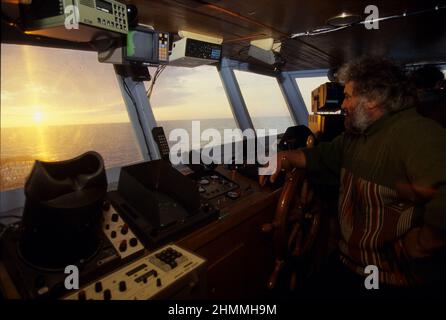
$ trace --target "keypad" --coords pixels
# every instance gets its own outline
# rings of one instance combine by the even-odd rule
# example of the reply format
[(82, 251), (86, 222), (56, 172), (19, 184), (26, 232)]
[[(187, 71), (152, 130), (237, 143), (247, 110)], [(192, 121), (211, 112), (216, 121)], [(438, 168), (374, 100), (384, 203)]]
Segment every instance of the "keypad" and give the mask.
[(167, 61), (168, 59), (168, 41), (169, 37), (168, 33), (160, 33), (159, 36), (159, 60), (162, 61)]
[(97, 23), (110, 28), (115, 29), (126, 31), (127, 31), (127, 24), (126, 17), (127, 13), (126, 6), (124, 5), (117, 4), (113, 4), (113, 16), (109, 17), (111, 19), (97, 18)]
[(164, 271), (167, 271), (175, 268), (180, 264), (186, 261), (187, 259), (179, 252), (170, 247), (169, 247), (164, 250), (158, 253), (153, 257), (151, 258), (150, 262), (154, 264)]

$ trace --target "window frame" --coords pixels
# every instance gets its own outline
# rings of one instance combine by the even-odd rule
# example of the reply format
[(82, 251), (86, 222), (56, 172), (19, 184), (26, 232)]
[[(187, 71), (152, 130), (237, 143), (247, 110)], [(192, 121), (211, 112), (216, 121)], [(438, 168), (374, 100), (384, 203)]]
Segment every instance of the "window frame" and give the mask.
[(288, 72), (287, 71), (289, 79), (292, 81), (292, 85), (296, 88), (295, 89), (299, 96), (298, 99), (301, 106), (305, 111), (306, 115), (307, 118), (305, 123), (301, 123), (308, 126), (308, 118), (309, 114), (303, 98), (302, 94), (298, 85), (296, 79), (301, 79), (317, 77), (323, 77), (328, 75), (329, 69), (313, 69), (315, 70), (311, 70), (293, 71)]
[(227, 58), (223, 58), (219, 68), (219, 72), (232, 110), (237, 123), (242, 131), (249, 128), (255, 130), (252, 119), (242, 93), (237, 79), (233, 70), (248, 72), (275, 78), (277, 82), (288, 110), (292, 123), (297, 124), (304, 122), (302, 114), (304, 110), (297, 104), (292, 103), (293, 97), (297, 93), (293, 90), (297, 90), (299, 88), (288, 85), (283, 81), (288, 77), (287, 72), (281, 72), (250, 65), (249, 63), (241, 62)]

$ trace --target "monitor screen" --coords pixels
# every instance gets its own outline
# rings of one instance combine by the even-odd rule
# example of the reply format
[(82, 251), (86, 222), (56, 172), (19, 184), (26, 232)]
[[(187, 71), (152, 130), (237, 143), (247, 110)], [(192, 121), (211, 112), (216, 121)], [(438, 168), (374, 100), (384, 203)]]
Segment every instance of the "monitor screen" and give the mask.
[(149, 29), (138, 29), (129, 31), (127, 37), (126, 56), (126, 60), (133, 61), (151, 63), (156, 63), (158, 60), (158, 50), (157, 46), (158, 40), (158, 35), (156, 31)]

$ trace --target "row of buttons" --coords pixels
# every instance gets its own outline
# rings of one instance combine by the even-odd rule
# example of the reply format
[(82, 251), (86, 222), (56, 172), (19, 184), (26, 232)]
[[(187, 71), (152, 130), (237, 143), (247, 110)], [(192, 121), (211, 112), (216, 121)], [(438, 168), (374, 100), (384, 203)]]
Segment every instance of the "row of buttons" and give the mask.
[(126, 14), (124, 13), (115, 13), (115, 18), (125, 18)]
[[(125, 24), (125, 20), (120, 19), (116, 23), (112, 21), (112, 22), (105, 20), (106, 19), (97, 18), (98, 23), (109, 26), (113, 27), (117, 26), (115, 27), (119, 29), (127, 30), (127, 28)], [(118, 18), (115, 17), (115, 20), (118, 20)]]
[(114, 4), (113, 7), (115, 11), (125, 11), (125, 6), (121, 6)]

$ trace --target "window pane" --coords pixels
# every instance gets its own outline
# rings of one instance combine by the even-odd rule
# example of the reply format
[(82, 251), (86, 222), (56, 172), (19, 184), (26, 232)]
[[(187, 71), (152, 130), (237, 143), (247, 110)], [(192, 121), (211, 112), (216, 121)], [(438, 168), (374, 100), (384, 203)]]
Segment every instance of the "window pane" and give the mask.
[(329, 80), (327, 76), (324, 76), (320, 77), (311, 77), (299, 78), (295, 78), (296, 82), (306, 106), (309, 114), (314, 114), (311, 110), (311, 92), (322, 84), (323, 84), (330, 81)]
[[(214, 128), (218, 130), (223, 138), (223, 129), (236, 129), (237, 127), (219, 75), (215, 66), (201, 66), (193, 68), (167, 67), (156, 81), (151, 98), (151, 105), (158, 124), (164, 128), (167, 138), (172, 130), (178, 128), (185, 129), (189, 134), (190, 138), (192, 134), (191, 126), (193, 120), (199, 120), (201, 132), (206, 129), (210, 128)], [(207, 145), (209, 141), (202, 141), (201, 146)], [(168, 141), (170, 146), (176, 142)], [(152, 76), (155, 74), (151, 71)]]
[(98, 151), (105, 160), (106, 167), (112, 167), (142, 160), (117, 82), (113, 67), (108, 64), (98, 64), (97, 53), (30, 46), (1, 44), (1, 154), (0, 191), (22, 187), (35, 159), (46, 161), (57, 161), (72, 158), (90, 150)]
[(278, 133), (283, 133), (290, 126), (294, 125), (282, 93), (277, 82), (276, 78), (242, 71), (234, 70), (237, 80), (245, 102), (254, 125), (255, 129), (277, 129)]

